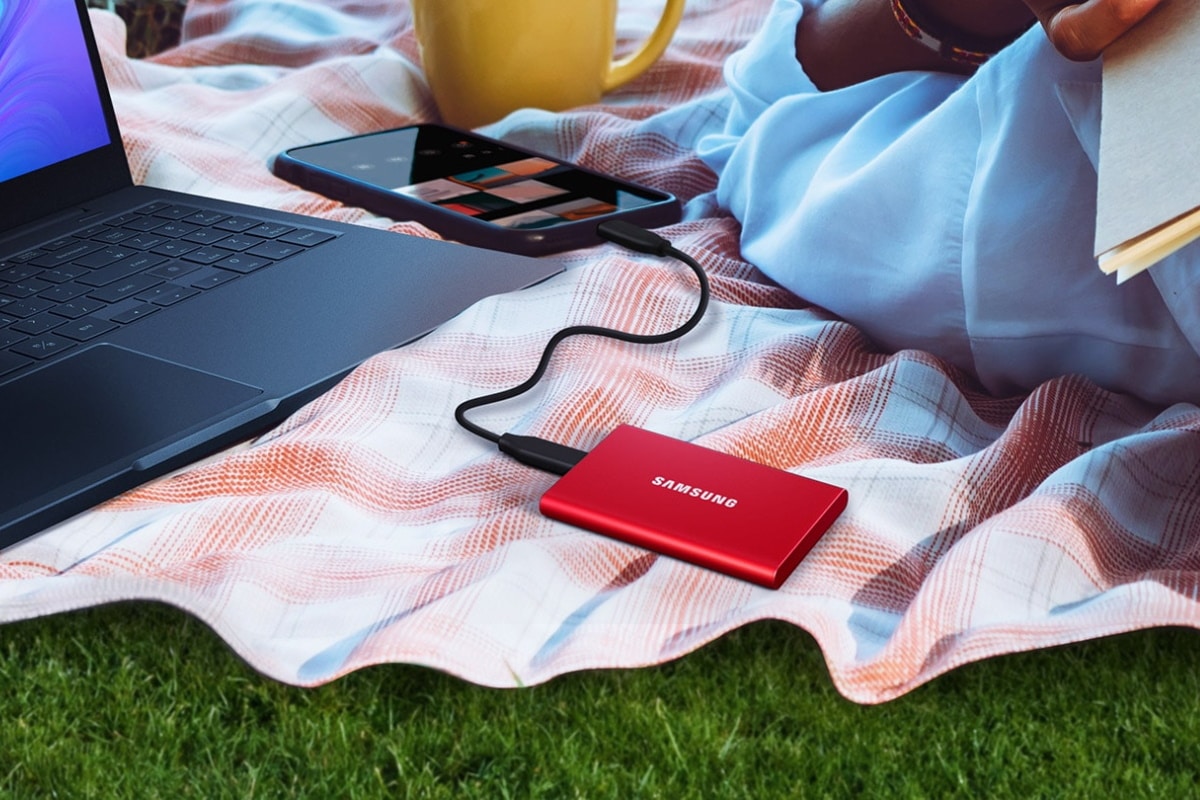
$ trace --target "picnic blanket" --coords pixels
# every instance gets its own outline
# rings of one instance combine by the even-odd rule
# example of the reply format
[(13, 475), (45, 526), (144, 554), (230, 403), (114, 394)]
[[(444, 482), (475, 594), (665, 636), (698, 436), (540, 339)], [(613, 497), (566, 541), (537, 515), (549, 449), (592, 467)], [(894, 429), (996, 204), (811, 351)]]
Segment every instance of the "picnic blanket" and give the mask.
[[(169, 602), (205, 621), (255, 668), (277, 680), (311, 687), (379, 662), (419, 663), (488, 686), (533, 685), (569, 671), (647, 665), (677, 658), (754, 619), (785, 619), (816, 637), (838, 691), (858, 703), (884, 702), (974, 659), (1154, 626), (1197, 626), (1200, 577), (1200, 408), (1155, 407), (1067, 375), (1016, 397), (990, 397), (967, 375), (920, 351), (884, 352), (853, 327), (773, 286), (739, 256), (738, 225), (712, 202), (715, 178), (693, 154), (696, 137), (721, 125), (727, 105), (720, 68), (761, 25), (769, 0), (691, 0), (670, 50), (650, 72), (592, 107), (559, 114), (522, 110), (487, 130), (515, 142), (675, 192), (686, 202), (686, 218), (662, 233), (706, 266), (716, 298), (703, 324), (682, 340), (653, 348), (579, 337), (561, 347), (542, 385), (527, 396), (474, 414), (493, 429), (538, 435), (586, 450), (619, 423), (633, 424), (848, 488), (850, 506), (780, 590), (771, 591), (545, 519), (536, 502), (556, 478), (515, 463), (454, 425), (450, 411), (463, 399), (514, 385), (529, 375), (548, 336), (566, 324), (594, 323), (649, 333), (676, 324), (692, 312), (695, 283), (679, 266), (605, 245), (564, 255), (564, 274), (527, 290), (484, 300), (413, 345), (377, 355), (275, 430), (130, 493), (0, 553), (0, 620), (17, 620), (122, 600)], [(428, 236), (416, 225), (380, 219), (289, 186), (269, 175), (267, 159), (285, 147), (437, 117), (421, 73), (408, 8), (401, 0), (191, 0), (181, 46), (146, 61), (126, 58), (121, 20), (106, 12), (92, 12), (136, 181)], [(660, 5), (652, 0), (621, 2), (618, 47), (629, 48), (654, 24)]]

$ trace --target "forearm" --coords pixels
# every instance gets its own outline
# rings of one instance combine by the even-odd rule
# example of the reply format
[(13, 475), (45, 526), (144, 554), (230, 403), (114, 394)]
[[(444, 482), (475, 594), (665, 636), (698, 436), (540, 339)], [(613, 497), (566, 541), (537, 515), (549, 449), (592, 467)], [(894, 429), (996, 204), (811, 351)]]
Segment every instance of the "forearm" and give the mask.
[[(822, 4), (806, 10), (796, 33), (797, 56), (810, 78), (823, 90), (835, 89), (885, 74), (907, 70), (936, 70), (969, 74), (972, 68), (943, 58), (908, 36), (894, 18), (890, 0), (827, 0)], [(1029, 25), (1034, 16), (1021, 0), (921, 0), (921, 5), (941, 21), (975, 37), (993, 39), (1014, 35)]]

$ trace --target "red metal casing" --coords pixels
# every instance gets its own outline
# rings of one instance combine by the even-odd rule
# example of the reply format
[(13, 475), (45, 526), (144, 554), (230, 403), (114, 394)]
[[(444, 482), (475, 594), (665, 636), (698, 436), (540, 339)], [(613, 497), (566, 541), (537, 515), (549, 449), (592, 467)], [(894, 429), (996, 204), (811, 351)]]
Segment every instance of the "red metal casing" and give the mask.
[(542, 496), (539, 509), (545, 516), (770, 588), (778, 588), (848, 504), (845, 489), (635, 427), (622, 425), (606, 437)]

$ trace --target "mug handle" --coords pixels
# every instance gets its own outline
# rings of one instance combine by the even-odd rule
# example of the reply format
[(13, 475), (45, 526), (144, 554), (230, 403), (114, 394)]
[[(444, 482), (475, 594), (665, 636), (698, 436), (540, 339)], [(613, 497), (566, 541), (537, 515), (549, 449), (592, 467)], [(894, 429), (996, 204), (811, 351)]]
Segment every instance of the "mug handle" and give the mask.
[(666, 49), (683, 15), (685, 0), (667, 0), (663, 14), (653, 32), (638, 50), (626, 57), (612, 63), (603, 85), (603, 91), (608, 92), (634, 79), (651, 66)]

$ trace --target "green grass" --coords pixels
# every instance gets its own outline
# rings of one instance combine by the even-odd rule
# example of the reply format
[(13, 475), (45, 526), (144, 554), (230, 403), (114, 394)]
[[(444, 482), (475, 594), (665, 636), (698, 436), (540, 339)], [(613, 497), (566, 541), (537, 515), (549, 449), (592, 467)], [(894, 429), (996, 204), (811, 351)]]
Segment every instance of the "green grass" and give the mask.
[(865, 708), (845, 701), (834, 690), (812, 638), (783, 623), (757, 623), (662, 668), (570, 674), (543, 686), (514, 690), (483, 689), (425, 668), (396, 665), (365, 670), (310, 691), (278, 684), (252, 671), (203, 625), (172, 609), (150, 604), (127, 604), (0, 627), (0, 797), (38, 797), (694, 797), (1195, 796), (1200, 785), (1200, 635), (1190, 630), (1157, 630), (966, 666), (886, 705)]

